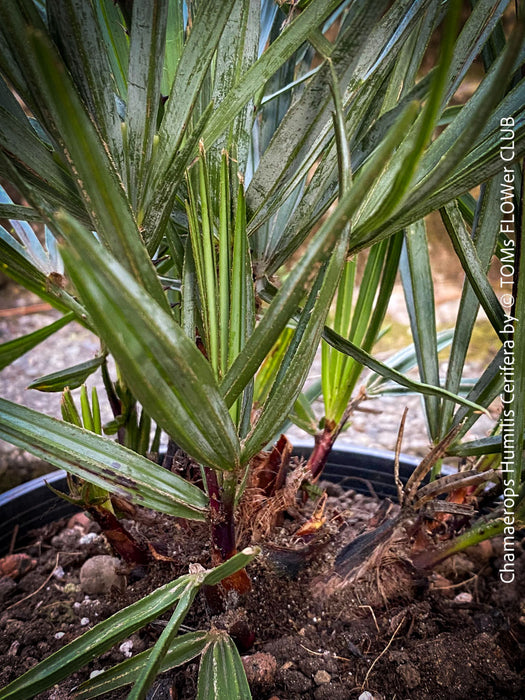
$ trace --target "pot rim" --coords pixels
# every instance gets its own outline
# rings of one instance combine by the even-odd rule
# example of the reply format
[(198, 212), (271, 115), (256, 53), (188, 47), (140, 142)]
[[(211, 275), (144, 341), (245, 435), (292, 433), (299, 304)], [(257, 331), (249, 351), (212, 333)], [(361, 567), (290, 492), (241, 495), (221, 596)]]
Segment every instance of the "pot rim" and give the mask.
[[(55, 470), (19, 485), (5, 492), (0, 495), (0, 519), (3, 525), (0, 535), (0, 556), (10, 548), (13, 535), (16, 531), (17, 547), (23, 546), (29, 532), (43, 525), (72, 515), (78, 509), (67, 501), (59, 497), (47, 488), (48, 484), (59, 490), (65, 488), (66, 470)], [(397, 500), (397, 491), (394, 480), (394, 452), (347, 444), (333, 449), (323, 474), (323, 480), (339, 483), (346, 489), (351, 489), (382, 498)], [(407, 480), (420, 459), (401, 453), (400, 458), (400, 476), (403, 482)], [(294, 440), (294, 454), (305, 457), (312, 451), (313, 440)]]
[[(67, 470), (59, 469), (24, 482), (0, 494), (0, 508), (5, 504), (22, 496), (31, 491), (48, 484), (54, 485), (66, 476)], [(387, 450), (379, 450), (358, 445), (344, 444), (332, 449), (329, 459), (328, 464), (334, 461), (334, 457), (351, 455), (362, 458), (375, 460), (386, 463), (393, 463), (395, 458), (395, 452)], [(310, 451), (314, 446), (314, 440), (299, 439), (293, 441), (293, 451)], [(409, 467), (415, 467), (420, 463), (421, 459), (412, 455), (400, 453), (400, 464)]]

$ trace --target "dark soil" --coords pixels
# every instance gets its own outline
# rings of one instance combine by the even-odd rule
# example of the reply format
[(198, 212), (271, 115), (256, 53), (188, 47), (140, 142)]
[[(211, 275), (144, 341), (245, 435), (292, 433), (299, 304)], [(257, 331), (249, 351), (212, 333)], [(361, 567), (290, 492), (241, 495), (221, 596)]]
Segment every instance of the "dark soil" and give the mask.
[[(255, 643), (249, 651), (241, 650), (255, 700), (346, 700), (350, 698), (374, 699), (459, 700), (477, 696), (488, 699), (525, 697), (525, 558), (522, 543), (518, 544), (515, 583), (503, 585), (497, 575), (503, 547), (499, 541), (490, 542), (449, 560), (430, 576), (416, 575), (407, 563), (392, 557), (372, 566), (360, 582), (340, 587), (328, 597), (326, 582), (336, 552), (359, 533), (378, 509), (377, 501), (329, 485), (328, 518), (319, 535), (306, 547), (307, 557), (288, 554), (281, 546), (308, 516), (298, 511), (279, 528), (272, 544), (263, 546), (263, 554), (249, 569), (254, 589), (229, 612), (215, 617), (201, 593), (185, 621), (188, 628), (226, 627), (233, 636), (246, 623), (255, 633)], [(20, 569), (0, 578), (0, 686), (4, 685), (101, 620), (165, 582), (187, 572), (190, 561), (209, 566), (206, 528), (165, 518), (133, 524), (138, 536), (146, 538), (175, 561), (157, 561), (146, 571), (127, 572), (127, 589), (98, 597), (84, 595), (79, 584), (79, 568), (89, 557), (110, 553), (104, 538), (98, 534), (97, 526), (83, 517), (50, 525), (35, 533), (35, 543), (22, 551), (30, 558), (19, 562)], [(93, 672), (121, 662), (130, 648), (134, 655), (153, 644), (163, 627), (160, 620), (133, 634), (127, 647), (116, 647), (59, 686), (36, 697), (54, 700), (75, 697), (72, 689)], [(198, 663), (191, 663), (158, 679), (148, 697), (184, 700), (195, 697)], [(111, 693), (111, 700), (126, 698), (126, 691)]]

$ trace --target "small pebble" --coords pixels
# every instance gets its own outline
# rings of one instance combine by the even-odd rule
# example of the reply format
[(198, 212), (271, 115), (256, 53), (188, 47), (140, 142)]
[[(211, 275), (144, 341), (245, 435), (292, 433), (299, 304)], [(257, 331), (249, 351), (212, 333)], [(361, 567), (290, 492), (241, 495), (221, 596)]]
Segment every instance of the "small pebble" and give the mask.
[(19, 640), (15, 640), (11, 645), (8, 651), (8, 656), (15, 656), (17, 655), (20, 644)]
[(126, 640), (126, 641), (122, 643), (119, 647), (119, 651), (127, 658), (129, 658), (132, 656), (133, 642), (132, 640)]
[(374, 700), (373, 694), (368, 691), (364, 691), (364, 692), (360, 694), (358, 700)]
[(63, 638), (65, 635), (65, 633), (63, 632), (56, 632), (54, 636), (56, 640)]
[(99, 539), (99, 535), (97, 533), (91, 532), (82, 536), (79, 540), (79, 545), (87, 545), (92, 543), (98, 540)]
[(80, 624), (82, 626), (87, 626), (90, 622), (89, 618), (85, 617), (83, 617), (82, 619), (81, 617)]
[(101, 674), (105, 672), (102, 670), (95, 670), (91, 672), (89, 678), (92, 679)]
[(0, 559), (0, 576), (15, 579), (19, 578), (24, 575), (32, 569), (36, 567), (37, 561), (26, 554), (22, 553), (10, 554)]
[(323, 670), (318, 670), (315, 675), (314, 677), (314, 681), (317, 685), (321, 685), (326, 684), (331, 682), (331, 676), (327, 671)]
[(82, 591), (86, 594), (93, 595), (108, 593), (113, 589), (121, 591), (125, 589), (126, 583), (126, 578), (119, 573), (121, 564), (120, 560), (115, 557), (107, 555), (97, 555), (87, 560), (83, 565), (80, 571), (80, 583)]
[(65, 572), (62, 566), (58, 566), (53, 570), (53, 575), (56, 579), (60, 580), (64, 578), (65, 576)]
[(472, 594), (471, 594), (467, 592), (462, 592), (455, 596), (454, 601), (454, 602), (461, 603), (471, 603), (473, 599)]

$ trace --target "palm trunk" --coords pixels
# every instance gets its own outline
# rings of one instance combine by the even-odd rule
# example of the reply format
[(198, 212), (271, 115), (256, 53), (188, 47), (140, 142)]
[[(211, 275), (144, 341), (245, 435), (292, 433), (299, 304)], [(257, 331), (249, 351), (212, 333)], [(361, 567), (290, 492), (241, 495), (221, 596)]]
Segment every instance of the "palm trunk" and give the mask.
[[(219, 485), (216, 472), (210, 469), (205, 469), (210, 505), (210, 518), (212, 553), (212, 565), (216, 566), (233, 556), (236, 552), (236, 540), (234, 510), (236, 477), (232, 474), (225, 474), (222, 486)], [(223, 580), (220, 585), (227, 590), (233, 589), (240, 593), (245, 593), (251, 589), (251, 582), (244, 569)]]
[(149, 552), (141, 547), (126, 530), (113, 513), (103, 507), (97, 506), (87, 506), (86, 509), (98, 524), (112, 547), (117, 554), (121, 556), (123, 560), (132, 565), (139, 566), (147, 564), (150, 560)]
[(323, 431), (315, 436), (315, 444), (308, 462), (308, 467), (312, 476), (312, 481), (316, 481), (319, 478), (323, 471), (335, 440), (338, 434), (335, 424), (327, 420)]

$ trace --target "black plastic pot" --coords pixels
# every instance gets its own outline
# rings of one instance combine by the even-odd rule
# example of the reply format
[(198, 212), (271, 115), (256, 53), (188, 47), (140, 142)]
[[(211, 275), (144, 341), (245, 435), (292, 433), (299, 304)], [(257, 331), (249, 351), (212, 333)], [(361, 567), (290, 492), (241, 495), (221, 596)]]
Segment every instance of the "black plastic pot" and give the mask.
[[(46, 485), (67, 492), (65, 472), (55, 471), (20, 485), (0, 495), (0, 555), (5, 554), (9, 549), (13, 535), (16, 529), (16, 547), (20, 547), (26, 542), (30, 531), (49, 523), (72, 514), (78, 510), (73, 505), (55, 495)], [(323, 473), (323, 478), (334, 483), (339, 483), (345, 488), (370, 495), (374, 493), (380, 497), (389, 497), (395, 501), (397, 493), (394, 480), (394, 452), (376, 451), (358, 447), (346, 447), (332, 450), (329, 461)], [(400, 461), (400, 475), (402, 482), (406, 481), (420, 460), (402, 454)], [(295, 442), (294, 451), (297, 455), (307, 457), (311, 450), (311, 445)]]
[(16, 538), (16, 547), (24, 546), (29, 532), (44, 525), (68, 516), (78, 511), (72, 504), (54, 494), (46, 484), (50, 484), (54, 488), (67, 492), (67, 486), (65, 472), (61, 470), (49, 473), (22, 484), (10, 490), (0, 494), (0, 556), (8, 552), (14, 534)]
[[(397, 490), (394, 478), (394, 460), (395, 456), (393, 452), (374, 450), (357, 446), (349, 446), (331, 450), (329, 460), (322, 474), (322, 479), (335, 483), (339, 483), (346, 489), (369, 495), (376, 495), (381, 498), (389, 498), (393, 501), (397, 501)], [(406, 455), (401, 455), (399, 467), (400, 478), (405, 484), (415, 467), (419, 464), (420, 459)], [(294, 442), (294, 453), (307, 458), (311, 451), (311, 445), (306, 443)]]

